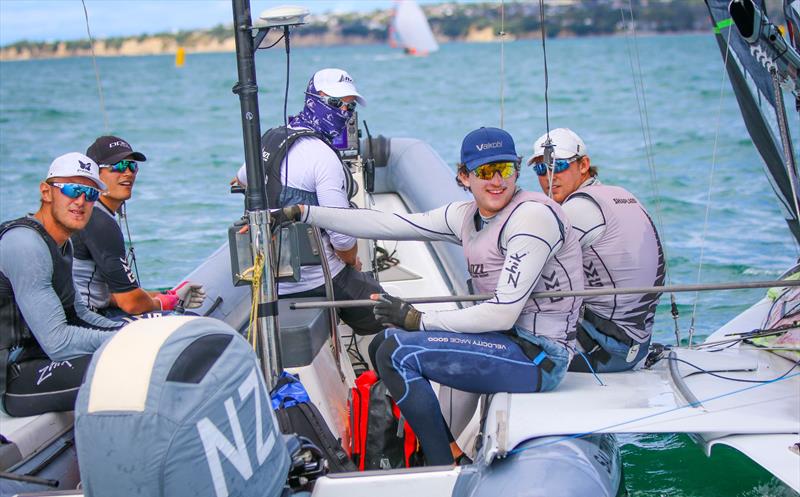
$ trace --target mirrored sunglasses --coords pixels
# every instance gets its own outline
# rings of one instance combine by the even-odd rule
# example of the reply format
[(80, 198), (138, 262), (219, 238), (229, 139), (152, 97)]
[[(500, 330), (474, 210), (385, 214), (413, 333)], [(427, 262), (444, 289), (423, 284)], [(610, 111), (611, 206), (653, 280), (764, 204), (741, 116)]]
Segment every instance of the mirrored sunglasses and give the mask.
[(355, 110), (357, 104), (356, 99), (348, 103), (341, 98), (337, 97), (316, 95), (319, 98), (329, 106), (331, 107), (340, 109), (344, 106), (346, 106), (346, 110), (351, 112)]
[(118, 173), (124, 173), (126, 169), (130, 169), (131, 173), (137, 173), (138, 169), (138, 162), (131, 160), (122, 160), (112, 165), (100, 165), (99, 168), (108, 168), (112, 171)]
[(510, 178), (516, 169), (516, 162), (506, 161), (508, 162), (498, 162), (482, 165), (478, 167), (473, 171), (476, 177), (482, 180), (491, 180), (499, 172), (502, 178)]
[[(576, 156), (569, 159), (555, 159), (553, 162), (553, 174), (557, 174), (562, 172), (566, 170), (570, 167), (571, 163), (579, 159), (581, 157)], [(539, 176), (545, 176), (547, 173), (548, 167), (546, 164), (539, 162), (534, 162), (533, 166), (535, 173)]]
[(81, 195), (85, 195), (86, 202), (94, 202), (98, 200), (100, 192), (97, 188), (85, 185), (72, 183), (63, 183), (55, 182), (49, 184), (60, 189), (61, 193), (70, 198), (75, 199), (79, 198)]

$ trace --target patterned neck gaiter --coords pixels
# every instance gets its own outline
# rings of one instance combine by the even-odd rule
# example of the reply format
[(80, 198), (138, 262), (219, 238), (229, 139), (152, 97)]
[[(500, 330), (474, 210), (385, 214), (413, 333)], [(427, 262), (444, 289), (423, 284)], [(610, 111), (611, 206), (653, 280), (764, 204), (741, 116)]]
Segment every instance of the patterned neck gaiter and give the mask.
[(293, 127), (305, 127), (310, 128), (322, 134), (331, 141), (338, 137), (345, 130), (346, 124), (352, 116), (352, 112), (331, 107), (318, 95), (312, 79), (309, 83), (306, 92), (305, 103), (302, 110), (298, 115), (290, 117), (289, 124)]

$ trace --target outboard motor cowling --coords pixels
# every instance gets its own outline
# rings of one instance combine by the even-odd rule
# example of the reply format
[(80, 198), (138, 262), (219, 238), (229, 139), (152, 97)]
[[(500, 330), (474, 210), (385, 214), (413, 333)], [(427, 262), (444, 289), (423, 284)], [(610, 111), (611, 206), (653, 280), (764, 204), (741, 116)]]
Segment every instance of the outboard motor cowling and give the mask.
[(270, 407), (270, 400), (252, 348), (244, 338), (221, 321), (202, 317), (171, 316), (138, 321), (126, 326), (96, 352), (77, 400), (75, 430), (81, 477), (86, 496), (130, 495), (182, 497), (187, 496), (279, 496), (284, 487), (289, 467), (289, 457)]

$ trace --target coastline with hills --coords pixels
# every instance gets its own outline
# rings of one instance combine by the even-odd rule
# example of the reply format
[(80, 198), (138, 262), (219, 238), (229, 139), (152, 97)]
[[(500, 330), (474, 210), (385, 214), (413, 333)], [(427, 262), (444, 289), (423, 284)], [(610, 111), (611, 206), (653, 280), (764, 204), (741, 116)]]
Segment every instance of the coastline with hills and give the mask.
[[(96, 39), (93, 47), (89, 39), (44, 41), (23, 40), (0, 48), (0, 61), (91, 56), (93, 48), (96, 56), (137, 56), (175, 53), (180, 47), (188, 53), (233, 52), (235, 47), (231, 24), (219, 24), (213, 28)], [(501, 5), (485, 2), (472, 4), (448, 3), (422, 6), (437, 39), (441, 44), (453, 41), (492, 42), (501, 40), (501, 26), (506, 41), (541, 37), (538, 3), (511, 2)], [(320, 14), (310, 16), (306, 25), (292, 31), (292, 41), (295, 46), (351, 45), (385, 43), (389, 39), (388, 27), (392, 13), (391, 8), (368, 13)], [(546, 6), (546, 32), (548, 37), (568, 37), (618, 34), (626, 31), (625, 18), (630, 19), (627, 1), (612, 0), (591, 2), (560, 1)], [(637, 31), (653, 33), (685, 32), (706, 29), (708, 21), (706, 6), (681, 0), (638, 2), (635, 13)], [(279, 36), (273, 33), (264, 43), (269, 43)]]

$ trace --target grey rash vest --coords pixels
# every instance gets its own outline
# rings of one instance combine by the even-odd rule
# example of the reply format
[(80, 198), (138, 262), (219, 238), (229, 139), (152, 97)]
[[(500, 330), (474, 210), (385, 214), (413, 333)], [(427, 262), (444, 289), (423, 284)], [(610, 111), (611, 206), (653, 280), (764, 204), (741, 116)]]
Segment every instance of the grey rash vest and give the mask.
[[(597, 180), (583, 185), (564, 202), (564, 209), (579, 232), (589, 239), (589, 243), (583, 243), (583, 264), (585, 283), (587, 288), (619, 288), (663, 286), (665, 277), (665, 264), (663, 250), (653, 222), (637, 198), (624, 188), (601, 184)], [(584, 299), (585, 308), (584, 319), (592, 323), (599, 331), (629, 345), (647, 342), (651, 336), (655, 313), (660, 293), (649, 293), (644, 295), (611, 295), (588, 297)], [(596, 217), (584, 207), (591, 202), (602, 216), (602, 226), (582, 226), (581, 217)], [(579, 202), (583, 205), (580, 209), (575, 209)]]
[[(30, 228), (21, 226), (9, 229), (0, 239), (0, 272), (10, 284), (14, 300), (28, 327), (41, 348), (52, 361), (66, 360), (93, 352), (119, 328), (120, 324), (89, 311), (83, 303), (78, 292), (74, 292), (74, 312), (82, 325), (70, 324), (61, 300), (53, 287), (53, 261), (47, 244), (40, 234)], [(71, 245), (68, 240), (63, 247), (64, 255), (71, 259)]]
[[(511, 329), (516, 324), (528, 331), (553, 338), (562, 343), (570, 343), (574, 338), (573, 333), (577, 312), (570, 318), (572, 326), (560, 326), (557, 339), (540, 329), (528, 329), (534, 322), (521, 314), (529, 301), (530, 290), (536, 287), (543, 269), (555, 254), (572, 253), (574, 259), (572, 273), (577, 272), (578, 279), (572, 282), (575, 289), (581, 289), (579, 246), (568, 225), (561, 223), (554, 211), (562, 212), (560, 206), (536, 201), (517, 202), (505, 215), (499, 214), (486, 221), (490, 227), (496, 221), (503, 225), (493, 242), (504, 255), (503, 266), (514, 270), (513, 278), (498, 277), (493, 291), (496, 298), (464, 309), (423, 312), (421, 328), (470, 333), (478, 333)], [(391, 240), (445, 241), (461, 245), (465, 223), (475, 224), (475, 201), (464, 201), (451, 203), (427, 212), (412, 214), (394, 214), (365, 209), (340, 209), (305, 206), (303, 221), (357, 237)], [(577, 310), (581, 303), (580, 299), (570, 298), (571, 304)], [(565, 229), (570, 242), (567, 248), (563, 247)], [(515, 194), (526, 196), (532, 193), (519, 191)], [(542, 308), (542, 316), (548, 311)]]

